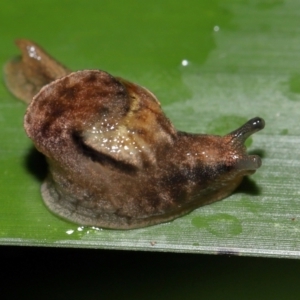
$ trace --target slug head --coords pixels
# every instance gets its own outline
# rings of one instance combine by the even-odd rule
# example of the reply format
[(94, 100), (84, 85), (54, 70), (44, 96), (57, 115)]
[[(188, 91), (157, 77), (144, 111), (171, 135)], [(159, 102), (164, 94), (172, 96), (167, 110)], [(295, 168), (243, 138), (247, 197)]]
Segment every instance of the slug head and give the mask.
[(257, 117), (250, 120), (236, 130), (224, 136), (193, 134), (179, 133), (180, 141), (177, 146), (176, 156), (175, 160), (181, 161), (179, 172), (187, 174), (186, 184), (190, 184), (190, 190), (194, 190), (189, 197), (193, 199), (191, 205), (199, 206), (223, 199), (232, 193), (240, 183), (244, 176), (253, 174), (261, 165), (261, 160), (259, 156), (255, 155), (248, 155), (244, 143), (249, 136), (265, 127), (265, 123), (263, 119)]

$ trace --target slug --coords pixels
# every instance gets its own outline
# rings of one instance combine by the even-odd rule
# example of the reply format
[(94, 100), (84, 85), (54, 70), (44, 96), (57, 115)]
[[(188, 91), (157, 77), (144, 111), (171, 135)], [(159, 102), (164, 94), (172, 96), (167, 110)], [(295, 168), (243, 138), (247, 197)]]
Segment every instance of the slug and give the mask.
[(148, 226), (169, 221), (188, 213), (198, 207), (223, 199), (232, 193), (240, 183), (244, 176), (252, 174), (261, 166), (261, 158), (256, 155), (248, 155), (244, 143), (249, 136), (265, 127), (264, 119), (258, 117), (251, 119), (239, 128), (224, 136), (201, 134), (191, 134), (176, 130), (164, 113), (157, 98), (146, 88), (99, 70), (87, 70), (72, 72), (52, 58), (37, 45), (27, 40), (21, 40), (16, 42), (22, 52), (22, 57), (7, 64), (5, 68), (6, 82), (12, 93), (29, 103), (24, 120), (25, 131), (38, 150), (45, 155), (49, 166), (49, 173), (41, 188), (42, 197), (46, 205), (52, 212), (69, 221), (83, 225), (115, 229), (130, 229)]

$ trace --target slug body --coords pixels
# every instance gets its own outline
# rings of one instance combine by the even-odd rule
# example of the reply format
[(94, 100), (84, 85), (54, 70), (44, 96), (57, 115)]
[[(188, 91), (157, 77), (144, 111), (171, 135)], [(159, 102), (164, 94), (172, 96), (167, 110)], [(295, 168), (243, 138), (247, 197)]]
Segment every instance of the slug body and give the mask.
[[(148, 226), (168, 221), (185, 214), (198, 207), (227, 197), (240, 183), (243, 177), (254, 173), (261, 164), (260, 158), (255, 155), (247, 155), (244, 143), (249, 136), (264, 127), (264, 120), (257, 117), (249, 121), (238, 129), (222, 137), (202, 134), (193, 134), (177, 131), (162, 111), (159, 103), (155, 96), (145, 88), (97, 70), (87, 70), (71, 73), (65, 68), (65, 75), (42, 88), (34, 97), (27, 110), (24, 121), (25, 130), (34, 143), (37, 149), (46, 156), (49, 166), (49, 174), (42, 186), (42, 196), (49, 209), (60, 216), (77, 224), (119, 229), (128, 229)], [(13, 74), (25, 73), (13, 70)]]

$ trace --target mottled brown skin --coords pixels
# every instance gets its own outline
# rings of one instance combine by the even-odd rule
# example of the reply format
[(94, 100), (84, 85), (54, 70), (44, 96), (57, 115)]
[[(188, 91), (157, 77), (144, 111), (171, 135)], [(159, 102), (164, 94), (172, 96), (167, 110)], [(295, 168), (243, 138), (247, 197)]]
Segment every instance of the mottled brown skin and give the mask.
[(176, 130), (161, 110), (159, 102), (153, 94), (144, 88), (99, 70), (86, 70), (72, 73), (47, 85), (34, 97), (27, 110), (24, 122), (25, 130), (36, 146), (47, 158), (49, 165), (49, 174), (42, 186), (42, 197), (51, 211), (64, 218), (78, 224), (118, 229), (129, 229), (148, 226), (171, 220), (185, 214), (198, 207), (227, 197), (239, 184), (244, 176), (254, 173), (261, 164), (260, 157), (253, 155), (247, 155), (244, 142), (250, 135), (264, 127), (264, 121), (260, 118), (252, 119), (238, 129), (223, 137), (210, 135), (184, 133)]

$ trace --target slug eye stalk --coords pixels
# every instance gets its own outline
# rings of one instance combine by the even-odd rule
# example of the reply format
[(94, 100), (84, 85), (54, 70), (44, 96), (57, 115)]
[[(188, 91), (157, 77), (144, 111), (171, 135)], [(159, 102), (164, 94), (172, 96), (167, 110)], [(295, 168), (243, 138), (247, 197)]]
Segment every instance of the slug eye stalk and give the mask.
[[(265, 122), (262, 118), (258, 117), (255, 117), (246, 122), (246, 123), (239, 128), (233, 131), (227, 135), (231, 138), (230, 142), (236, 147), (240, 147), (244, 148), (244, 144), (247, 138), (256, 132), (262, 130), (265, 126)], [(240, 158), (237, 162), (235, 166), (237, 169), (246, 170), (254, 170), (258, 169), (261, 165), (262, 164), (261, 159), (259, 156), (255, 155), (244, 155), (244, 156)]]
[(237, 144), (244, 144), (247, 138), (256, 132), (262, 130), (265, 126), (265, 122), (262, 118), (258, 117), (255, 117), (246, 122), (244, 125), (228, 134), (228, 136), (232, 137), (232, 143)]

